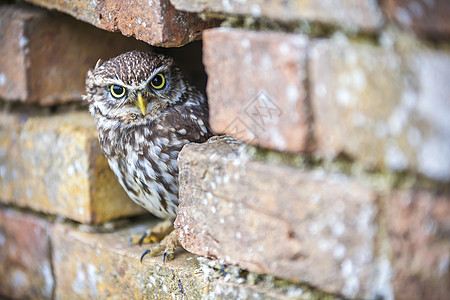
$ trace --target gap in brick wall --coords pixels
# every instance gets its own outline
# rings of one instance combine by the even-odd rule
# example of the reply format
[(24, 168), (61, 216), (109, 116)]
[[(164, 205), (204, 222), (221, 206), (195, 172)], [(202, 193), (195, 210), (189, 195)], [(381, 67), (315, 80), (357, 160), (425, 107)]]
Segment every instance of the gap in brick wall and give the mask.
[(13, 113), (24, 113), (34, 116), (46, 115), (53, 114), (70, 112), (77, 111), (88, 111), (86, 106), (82, 102), (81, 100), (72, 102), (59, 104), (55, 105), (46, 106), (38, 105), (39, 104), (24, 103), (19, 101), (13, 102), (5, 101), (2, 99), (0, 99), (0, 111), (5, 111)]
[(0, 210), (9, 209), (14, 211), (41, 218), (51, 223), (60, 223), (69, 224), (77, 227), (80, 231), (94, 233), (112, 233), (118, 230), (153, 220), (159, 220), (158, 218), (150, 214), (139, 215), (126, 217), (122, 217), (101, 223), (93, 224), (82, 223), (60, 215), (56, 215), (28, 207), (20, 206), (13, 203), (9, 203), (7, 201), (0, 204)]
[(207, 77), (202, 61), (202, 41), (198, 40), (190, 43), (184, 46), (176, 48), (167, 48), (153, 47), (153, 51), (159, 53), (169, 56), (173, 58), (175, 62), (182, 71), (185, 78), (189, 80), (193, 84), (204, 94), (206, 95), (206, 89)]

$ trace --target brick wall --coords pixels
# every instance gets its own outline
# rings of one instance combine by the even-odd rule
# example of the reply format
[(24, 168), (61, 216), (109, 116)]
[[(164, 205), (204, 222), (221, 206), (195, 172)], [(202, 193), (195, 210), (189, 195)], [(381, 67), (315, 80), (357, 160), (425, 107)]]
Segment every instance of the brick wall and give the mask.
[[(445, 0), (426, 1), (376, 0), (346, 1), (233, 1), (163, 0), (126, 2), (29, 0), (0, 2), (0, 206), (0, 295), (12, 298), (73, 299), (77, 298), (270, 299), (445, 299), (450, 298), (450, 117), (450, 3)], [(156, 51), (172, 55), (189, 78), (208, 95), (212, 130), (229, 136), (214, 138), (203, 144), (187, 145), (180, 154), (180, 206), (175, 225), (182, 247), (174, 260), (163, 264), (161, 257), (146, 258), (141, 265), (138, 257), (147, 248), (127, 244), (129, 236), (139, 234), (157, 221), (131, 202), (116, 181), (98, 145), (94, 122), (80, 102), (86, 71), (100, 59), (106, 59), (131, 49)]]

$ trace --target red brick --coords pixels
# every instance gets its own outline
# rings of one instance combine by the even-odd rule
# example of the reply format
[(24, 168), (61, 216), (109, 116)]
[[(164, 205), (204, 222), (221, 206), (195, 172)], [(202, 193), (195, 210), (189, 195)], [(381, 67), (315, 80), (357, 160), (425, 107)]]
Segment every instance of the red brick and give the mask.
[(410, 52), (397, 53), (392, 49), (387, 49), (365, 44), (358, 44), (335, 38), (337, 39), (315, 41), (311, 49), (311, 58), (309, 71), (311, 103), (314, 116), (314, 133), (318, 146), (318, 151), (323, 155), (333, 157), (343, 153), (370, 167), (387, 168), (391, 170), (410, 170), (441, 181), (450, 181), (450, 123), (448, 118), (450, 89), (446, 79), (450, 77), (450, 56), (449, 52), (408, 48)]
[(422, 190), (411, 191), (395, 191), (388, 198), (386, 203), (388, 235), (392, 254), (392, 266), (394, 273), (392, 282), (396, 299), (450, 299), (450, 269), (449, 265), (450, 241), (448, 234), (450, 230), (450, 196)]
[(48, 8), (55, 9), (73, 16), (78, 19), (89, 23), (102, 29), (110, 31), (119, 31), (126, 36), (133, 36), (154, 46), (173, 47), (184, 45), (194, 40), (200, 36), (202, 30), (217, 24), (215, 20), (209, 21), (203, 21), (195, 14), (178, 11), (170, 4), (169, 0), (155, 0), (151, 1), (141, 0), (136, 0), (130, 3), (125, 1), (121, 1), (101, 0), (93, 2), (88, 0), (74, 1), (52, 0), (27, 0), (28, 2)]
[(37, 299), (51, 299), (52, 297), (55, 284), (51, 262), (50, 230), (50, 224), (43, 219), (32, 215), (18, 212), (0, 206), (0, 294), (11, 298), (22, 299), (28, 298)]
[(389, 17), (405, 28), (409, 28), (420, 34), (432, 37), (445, 38), (450, 38), (450, 2), (447, 0), (435, 0), (431, 1), (423, 0), (414, 1), (406, 0), (388, 0), (383, 2), (384, 4), (384, 9)]
[(382, 15), (376, 0), (371, 0), (349, 1), (342, 0), (327, 2), (311, 0), (303, 1), (294, 0), (282, 1), (267, 1), (259, 0), (237, 1), (229, 1), (211, 0), (207, 1), (199, 0), (170, 0), (177, 9), (195, 12), (212, 12), (229, 14), (248, 15), (255, 17), (263, 17), (272, 19), (277, 21), (288, 22), (303, 20), (314, 21), (346, 27), (368, 30), (372, 30), (378, 28), (382, 25)]
[(1, 21), (0, 32), (0, 56), (4, 58), (0, 62), (0, 97), (5, 100), (20, 101), (50, 105), (77, 100), (79, 101), (85, 89), (85, 79), (87, 70), (93, 67), (99, 58), (107, 59), (128, 50), (150, 48), (146, 44), (117, 34), (106, 33), (96, 28), (75, 20), (70, 17), (40, 9), (20, 6), (8, 5), (0, 7), (0, 17)]
[(260, 272), (300, 282), (305, 282), (327, 292), (343, 294), (348, 297), (374, 298), (377, 291), (375, 269), (375, 247), (377, 204), (377, 195), (370, 189), (343, 174), (329, 173), (321, 169), (309, 171), (281, 164), (275, 161), (260, 161), (251, 155), (244, 144), (237, 144), (229, 139), (220, 139), (202, 144), (191, 144), (184, 147), (179, 156), (180, 174), (180, 206), (175, 225), (183, 247), (193, 253), (217, 258), (255, 272)]
[(204, 62), (208, 76), (207, 92), (210, 106), (210, 124), (215, 132), (228, 134), (256, 145), (283, 151), (303, 151), (309, 147), (309, 132), (310, 118), (304, 81), (306, 76), (305, 69), (308, 37), (301, 35), (267, 32), (256, 32), (223, 28), (204, 31)]

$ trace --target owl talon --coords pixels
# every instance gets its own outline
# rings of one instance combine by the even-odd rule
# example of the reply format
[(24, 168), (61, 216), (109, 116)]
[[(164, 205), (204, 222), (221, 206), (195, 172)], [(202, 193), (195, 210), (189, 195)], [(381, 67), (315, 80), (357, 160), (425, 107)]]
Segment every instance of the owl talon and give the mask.
[(144, 256), (148, 254), (152, 257), (156, 256), (161, 253), (163, 254), (163, 263), (166, 263), (165, 262), (173, 259), (176, 248), (180, 245), (175, 231), (172, 231), (167, 237), (163, 239), (160, 243), (149, 249), (144, 252), (141, 257), (141, 263), (144, 257)]
[(151, 253), (151, 251), (152, 250), (148, 249), (144, 251), (140, 258), (140, 261), (142, 265), (143, 258), (149, 253)]
[(131, 238), (131, 243), (134, 244), (138, 244), (140, 247), (143, 244), (157, 243), (161, 241), (167, 236), (174, 230), (173, 224), (173, 220), (172, 219), (168, 219), (161, 222), (149, 230), (145, 231), (142, 235), (138, 236), (135, 236)]
[(146, 232), (144, 232), (138, 242), (139, 246), (142, 246), (144, 240), (148, 235), (148, 233)]

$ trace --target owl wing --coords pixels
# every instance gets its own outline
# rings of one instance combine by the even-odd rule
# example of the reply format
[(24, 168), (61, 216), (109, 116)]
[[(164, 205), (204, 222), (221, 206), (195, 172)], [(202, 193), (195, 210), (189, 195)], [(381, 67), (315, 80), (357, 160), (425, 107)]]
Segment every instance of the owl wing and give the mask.
[(200, 143), (204, 142), (209, 138), (214, 135), (209, 125), (209, 113), (207, 105), (184, 105), (174, 107), (173, 113), (167, 115), (167, 123), (172, 125), (175, 133), (179, 139), (184, 139), (190, 142), (195, 142)]

